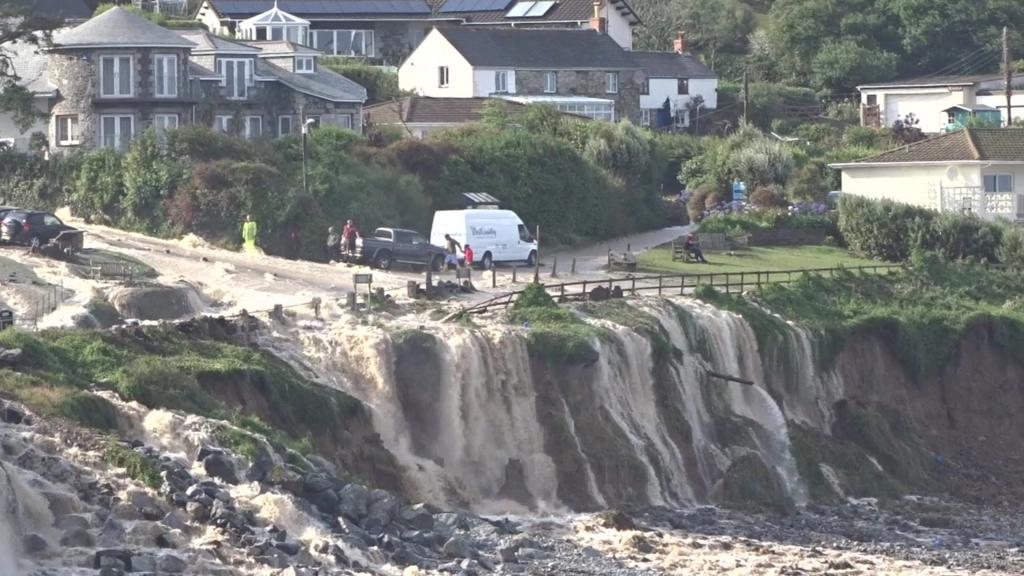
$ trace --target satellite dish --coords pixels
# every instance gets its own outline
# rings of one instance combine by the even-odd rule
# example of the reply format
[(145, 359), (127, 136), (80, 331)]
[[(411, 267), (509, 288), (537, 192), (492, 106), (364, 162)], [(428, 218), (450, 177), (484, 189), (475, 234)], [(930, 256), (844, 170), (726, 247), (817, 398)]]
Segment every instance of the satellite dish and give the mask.
[(956, 166), (949, 166), (946, 171), (946, 175), (949, 180), (955, 180), (958, 178), (959, 174), (958, 170)]

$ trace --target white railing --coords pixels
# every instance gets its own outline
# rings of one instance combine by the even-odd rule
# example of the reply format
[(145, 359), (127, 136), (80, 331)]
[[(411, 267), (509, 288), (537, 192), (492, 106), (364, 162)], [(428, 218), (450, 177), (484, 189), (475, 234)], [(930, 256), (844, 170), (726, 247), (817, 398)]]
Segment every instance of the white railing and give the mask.
[(1011, 220), (1024, 220), (1024, 201), (1021, 194), (1014, 192), (997, 193), (987, 192), (980, 186), (946, 187), (939, 185), (939, 210), (946, 212), (974, 213), (980, 218), (988, 220), (999, 218)]

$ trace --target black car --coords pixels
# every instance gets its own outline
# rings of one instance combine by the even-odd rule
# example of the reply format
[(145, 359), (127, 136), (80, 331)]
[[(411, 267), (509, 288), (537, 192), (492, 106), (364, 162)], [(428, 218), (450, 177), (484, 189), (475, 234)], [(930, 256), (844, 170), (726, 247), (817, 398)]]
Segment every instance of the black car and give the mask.
[(377, 228), (372, 238), (359, 238), (356, 242), (356, 252), (348, 256), (351, 261), (371, 265), (384, 270), (390, 269), (394, 263), (402, 263), (417, 266), (428, 266), (438, 272), (444, 264), (445, 254), (442, 248), (431, 245), (428, 240), (416, 231), (396, 228)]
[(15, 209), (6, 213), (0, 226), (0, 240), (11, 243), (32, 246), (40, 246), (45, 245), (65, 231), (75, 231), (76, 229), (65, 224), (58, 218), (51, 213), (29, 210)]

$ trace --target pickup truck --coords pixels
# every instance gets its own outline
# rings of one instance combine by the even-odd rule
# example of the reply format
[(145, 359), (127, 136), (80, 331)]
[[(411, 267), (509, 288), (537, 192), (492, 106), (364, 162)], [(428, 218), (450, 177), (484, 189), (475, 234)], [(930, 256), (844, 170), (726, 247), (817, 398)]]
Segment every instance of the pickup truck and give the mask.
[(356, 262), (371, 265), (383, 270), (388, 270), (396, 263), (402, 263), (420, 267), (430, 266), (433, 271), (440, 271), (444, 264), (445, 256), (444, 249), (430, 244), (428, 240), (416, 231), (396, 228), (379, 228), (374, 231), (373, 237), (357, 239), (355, 252), (350, 259)]

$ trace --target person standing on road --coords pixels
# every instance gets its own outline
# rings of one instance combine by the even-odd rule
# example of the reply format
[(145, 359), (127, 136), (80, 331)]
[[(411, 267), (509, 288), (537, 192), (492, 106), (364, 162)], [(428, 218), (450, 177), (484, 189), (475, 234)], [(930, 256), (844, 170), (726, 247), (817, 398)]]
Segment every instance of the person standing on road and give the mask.
[(473, 263), (474, 259), (474, 253), (470, 245), (468, 244), (463, 246), (464, 263), (467, 268), (472, 268)]
[(460, 243), (453, 238), (449, 234), (445, 234), (445, 265), (448, 270), (450, 266), (457, 268), (459, 264), (458, 259), (458, 251), (460, 251), (462, 247)]
[(344, 244), (344, 248), (347, 258), (351, 259), (354, 254), (356, 246), (356, 240), (360, 235), (357, 227), (352, 219), (348, 219), (344, 227), (342, 233), (342, 237)]
[(287, 254), (288, 258), (294, 260), (298, 259), (299, 254), (301, 250), (301, 241), (298, 227), (295, 223), (291, 223), (288, 228), (286, 241), (287, 243)]
[(258, 229), (257, 224), (252, 218), (250, 214), (247, 214), (242, 229), (242, 235), (244, 248), (246, 252), (253, 254), (260, 253), (256, 243), (257, 241)]
[(340, 257), (341, 245), (341, 237), (334, 226), (329, 227), (325, 247), (325, 252), (326, 258), (329, 263), (337, 261)]

